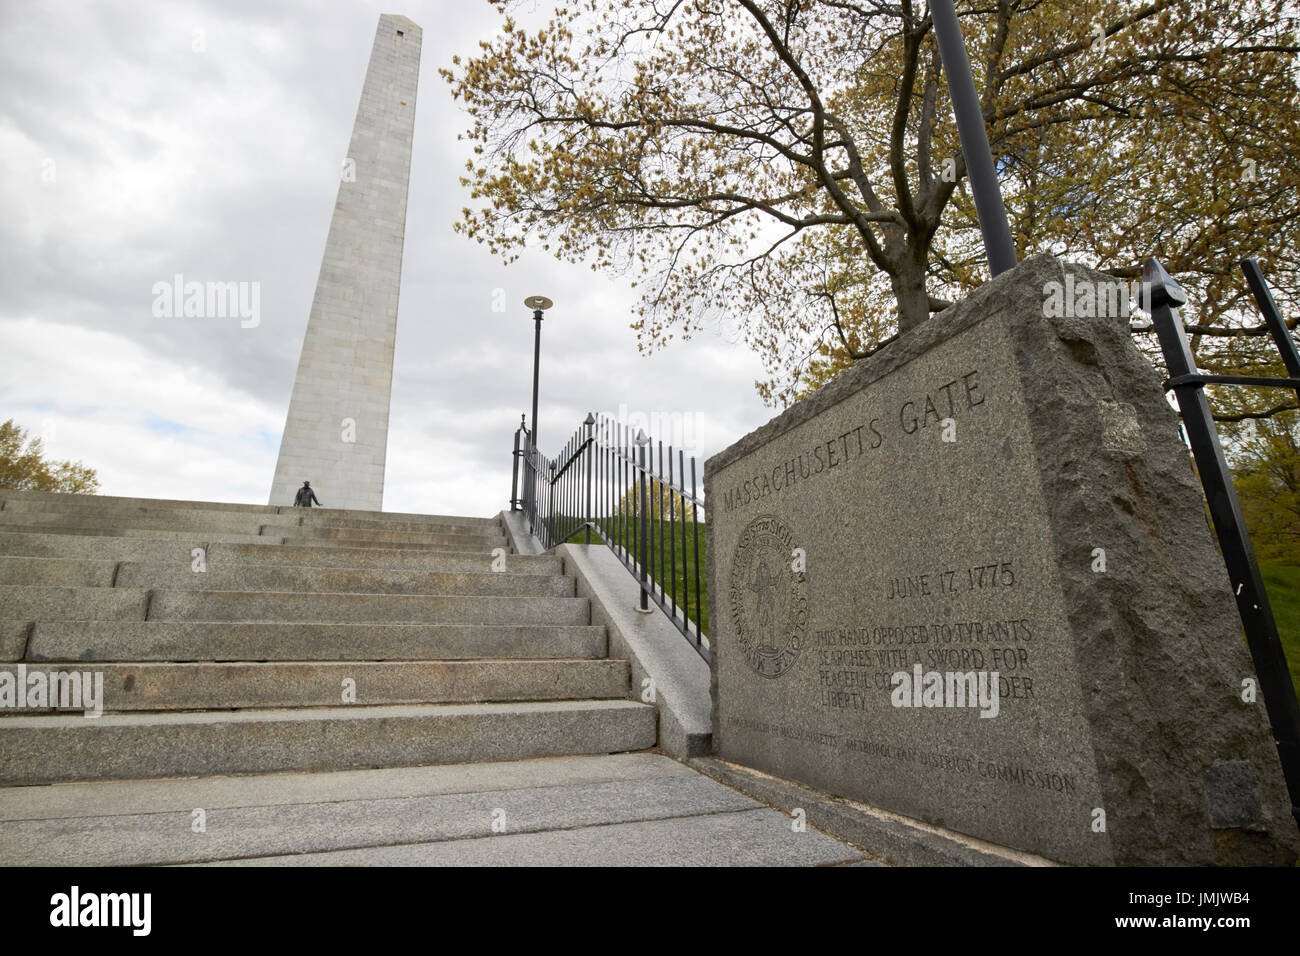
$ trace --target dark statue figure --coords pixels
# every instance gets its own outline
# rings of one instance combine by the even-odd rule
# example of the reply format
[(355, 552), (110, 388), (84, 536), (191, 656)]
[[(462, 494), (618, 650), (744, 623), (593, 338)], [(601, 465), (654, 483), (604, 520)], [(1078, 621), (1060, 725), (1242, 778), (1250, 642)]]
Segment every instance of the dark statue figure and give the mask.
[(304, 481), (303, 486), (296, 493), (294, 504), (295, 507), (311, 507), (314, 503), (318, 506), (322, 505), (316, 497), (313, 489), (311, 489), (309, 481)]

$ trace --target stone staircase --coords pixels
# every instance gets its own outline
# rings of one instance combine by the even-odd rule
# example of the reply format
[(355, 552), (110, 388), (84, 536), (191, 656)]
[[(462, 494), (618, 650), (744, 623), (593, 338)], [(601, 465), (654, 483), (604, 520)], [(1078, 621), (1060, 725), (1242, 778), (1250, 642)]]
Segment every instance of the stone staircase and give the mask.
[(606, 657), (607, 638), (557, 557), (514, 555), (497, 519), (12, 492), (0, 491), (0, 673), (102, 673), (103, 716), (87, 719), (82, 707), (37, 711), (0, 707), (0, 785), (471, 763), (645, 750), (656, 743), (656, 711), (629, 698), (629, 664)]

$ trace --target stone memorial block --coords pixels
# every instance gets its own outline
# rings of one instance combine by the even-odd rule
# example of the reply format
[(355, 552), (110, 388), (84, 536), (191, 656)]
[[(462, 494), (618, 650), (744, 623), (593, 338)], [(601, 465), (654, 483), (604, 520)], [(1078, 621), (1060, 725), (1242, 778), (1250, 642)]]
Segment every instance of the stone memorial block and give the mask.
[(715, 753), (724, 759), (966, 834), (1074, 864), (1290, 864), (1300, 848), (1263, 702), (1244, 691), (1255, 675), (1191, 463), (1158, 375), (1128, 332), (1128, 287), (1109, 277), (1037, 255), (912, 331), (710, 460), (705, 466)]

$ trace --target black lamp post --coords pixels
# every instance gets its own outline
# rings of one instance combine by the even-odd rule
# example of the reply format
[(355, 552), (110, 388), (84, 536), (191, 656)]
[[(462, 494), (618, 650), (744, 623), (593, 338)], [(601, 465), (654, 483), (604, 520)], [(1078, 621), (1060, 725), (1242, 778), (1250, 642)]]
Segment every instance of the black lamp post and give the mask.
[(1015, 248), (984, 124), (983, 114), (975, 88), (954, 5), (953, 0), (932, 0), (931, 9), (936, 40), (948, 86), (991, 275), (996, 276), (1014, 267), (1017, 263)]
[(553, 301), (544, 296), (536, 295), (524, 299), (525, 306), (533, 310), (535, 326), (534, 372), (533, 377), (531, 431), (529, 437), (529, 446), (526, 460), (529, 464), (530, 481), (527, 486), (528, 503), (526, 506), (531, 514), (535, 515), (536, 509), (535, 489), (537, 469), (537, 429), (541, 328), (544, 311), (552, 307)]
[(553, 301), (544, 296), (536, 295), (525, 299), (524, 304), (533, 311), (535, 322), (535, 341), (532, 410), (532, 445), (537, 448), (537, 425), (541, 327), (543, 319), (543, 312), (553, 306)]

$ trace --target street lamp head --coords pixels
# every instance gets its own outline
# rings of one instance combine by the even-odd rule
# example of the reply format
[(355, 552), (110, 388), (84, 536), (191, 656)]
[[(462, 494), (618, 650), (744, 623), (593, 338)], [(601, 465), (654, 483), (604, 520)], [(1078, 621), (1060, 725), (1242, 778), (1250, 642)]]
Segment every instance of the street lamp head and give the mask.
[(541, 333), (543, 320), (543, 312), (554, 304), (550, 299), (544, 296), (534, 295), (526, 298), (523, 303), (533, 311), (533, 317), (535, 324), (534, 359), (532, 405), (532, 444), (537, 447), (538, 425), (537, 421), (538, 413), (538, 396), (539, 382)]

